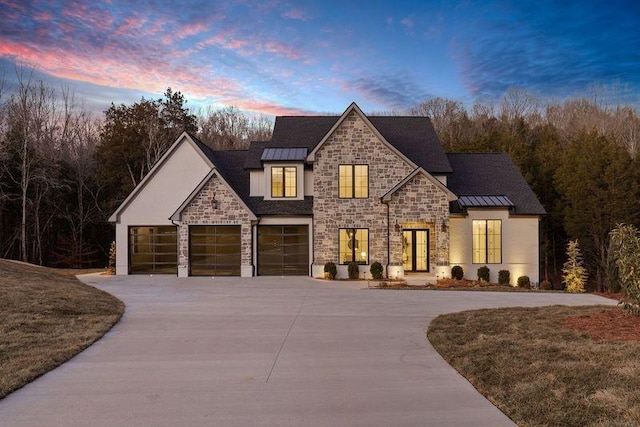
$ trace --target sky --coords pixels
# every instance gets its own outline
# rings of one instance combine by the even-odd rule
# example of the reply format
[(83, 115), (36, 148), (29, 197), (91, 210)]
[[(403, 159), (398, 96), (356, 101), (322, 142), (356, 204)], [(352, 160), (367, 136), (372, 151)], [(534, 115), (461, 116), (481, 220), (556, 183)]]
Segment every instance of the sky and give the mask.
[(330, 1), (240, 0), (124, 1), (0, 0), (0, 73), (4, 72), (5, 90), (14, 87), (17, 68), (34, 68), (34, 76), (55, 87), (68, 87), (90, 110), (103, 111), (111, 105), (160, 98), (168, 86), (183, 93), (192, 109), (235, 106), (244, 111), (272, 115), (342, 113), (353, 100), (366, 112), (403, 111), (431, 97), (451, 98), (468, 104), (499, 99), (512, 86), (541, 97), (557, 99), (588, 94), (594, 87), (615, 86), (627, 103), (640, 105), (640, 0), (626, 1), (556, 0), (514, 1), (384, 1), (370, 0)]

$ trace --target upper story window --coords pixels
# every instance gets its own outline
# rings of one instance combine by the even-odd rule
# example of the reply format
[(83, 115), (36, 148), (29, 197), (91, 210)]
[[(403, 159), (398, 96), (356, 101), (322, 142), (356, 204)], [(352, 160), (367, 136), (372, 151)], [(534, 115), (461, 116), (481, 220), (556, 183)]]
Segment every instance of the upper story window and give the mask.
[(368, 186), (369, 182), (368, 175), (368, 165), (349, 164), (351, 165), (339, 165), (339, 198), (368, 198)]
[(498, 264), (502, 263), (501, 254), (501, 220), (473, 220), (473, 225), (472, 262), (475, 264)]
[(276, 198), (280, 198), (289, 197), (293, 198), (297, 197), (297, 169), (294, 165), (293, 167), (271, 167), (271, 197)]

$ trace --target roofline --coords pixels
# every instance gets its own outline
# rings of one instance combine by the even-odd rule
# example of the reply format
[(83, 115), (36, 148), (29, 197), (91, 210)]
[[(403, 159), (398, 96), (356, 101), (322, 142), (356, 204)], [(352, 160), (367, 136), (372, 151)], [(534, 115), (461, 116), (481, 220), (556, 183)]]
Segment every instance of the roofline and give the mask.
[(188, 132), (184, 131), (174, 142), (158, 161), (153, 166), (150, 170), (138, 184), (134, 188), (131, 192), (113, 213), (109, 218), (107, 222), (113, 222), (118, 223), (122, 212), (133, 200), (147, 184), (172, 154), (176, 151), (178, 146), (185, 140), (195, 148), (197, 152), (205, 161), (210, 167), (214, 166), (211, 161), (200, 148)]
[(415, 169), (408, 175), (391, 189), (380, 198), (383, 203), (387, 203), (391, 201), (392, 197), (397, 191), (403, 187), (414, 177), (419, 173), (421, 173), (431, 182), (435, 185), (446, 194), (449, 202), (457, 200), (458, 196), (456, 195), (450, 190), (441, 182), (434, 177), (421, 167)]
[(181, 221), (182, 212), (191, 202), (207, 183), (216, 175), (221, 180), (223, 184), (232, 194), (243, 207), (249, 212), (250, 220), (257, 220), (257, 216), (253, 212), (236, 192), (223, 177), (219, 170), (214, 167), (201, 181), (185, 200), (169, 218), (171, 221)]
[(321, 140), (307, 156), (307, 162), (314, 162), (316, 152), (320, 149), (333, 133), (342, 123), (351, 112), (355, 112), (365, 123), (375, 135), (378, 138), (403, 160), (408, 163), (411, 167), (415, 168), (419, 166), (406, 156), (390, 143), (384, 137), (371, 122), (354, 101), (352, 102)]

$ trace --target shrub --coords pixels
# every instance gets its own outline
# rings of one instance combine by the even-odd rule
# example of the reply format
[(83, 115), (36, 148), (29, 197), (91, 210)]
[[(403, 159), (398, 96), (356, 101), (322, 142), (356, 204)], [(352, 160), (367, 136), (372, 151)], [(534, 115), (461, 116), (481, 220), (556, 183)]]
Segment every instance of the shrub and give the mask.
[(114, 241), (113, 240), (110, 246), (108, 262), (107, 271), (111, 274), (115, 274), (116, 254), (116, 242)]
[(457, 265), (453, 267), (452, 266), (451, 275), (452, 273), (452, 278), (456, 280), (462, 280), (464, 276), (464, 272), (462, 267)]
[(335, 263), (331, 262), (327, 262), (324, 266), (324, 272), (329, 274), (329, 278), (334, 280), (337, 274), (337, 268)]
[(565, 284), (567, 292), (576, 293), (580, 293), (585, 292), (585, 287), (587, 276), (587, 270), (583, 265), (581, 252), (577, 240), (573, 240), (568, 242), (567, 251), (568, 260), (563, 264), (563, 283)]
[(506, 285), (504, 284), (508, 285), (510, 282), (510, 272), (507, 270), (500, 270), (498, 276), (498, 280), (499, 284)]
[(520, 276), (519, 278), (518, 276), (517, 283), (518, 287), (525, 288), (530, 288), (531, 282), (530, 283), (530, 278), (527, 276)]
[(489, 282), (490, 280), (490, 269), (486, 266), (484, 266), (477, 269), (477, 276), (479, 280), (484, 280), (482, 281)]
[(613, 254), (618, 272), (618, 277), (623, 292), (627, 298), (619, 303), (626, 310), (632, 313), (640, 314), (640, 274), (637, 273), (640, 271), (640, 233), (637, 228), (632, 225), (618, 224), (615, 229), (610, 232), (611, 244), (610, 250)]
[(358, 279), (359, 275), (359, 267), (357, 263), (355, 262), (350, 262), (348, 265), (348, 273), (349, 279)]
[(552, 290), (553, 288), (553, 286), (551, 282), (547, 280), (543, 280), (540, 284), (540, 289), (543, 290)]
[(382, 265), (378, 262), (377, 261), (371, 264), (370, 271), (372, 276), (374, 280), (378, 280), (382, 279), (383, 275), (383, 269)]

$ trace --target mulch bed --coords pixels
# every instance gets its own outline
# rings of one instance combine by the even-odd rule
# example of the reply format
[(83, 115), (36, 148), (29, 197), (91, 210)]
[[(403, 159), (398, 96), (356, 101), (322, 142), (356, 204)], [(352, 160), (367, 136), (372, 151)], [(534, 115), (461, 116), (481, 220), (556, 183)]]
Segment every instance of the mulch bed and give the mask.
[(566, 318), (563, 323), (563, 327), (585, 333), (595, 340), (600, 341), (636, 341), (640, 340), (640, 316), (634, 315), (627, 312), (620, 308), (610, 308), (594, 314), (579, 316), (573, 316)]

